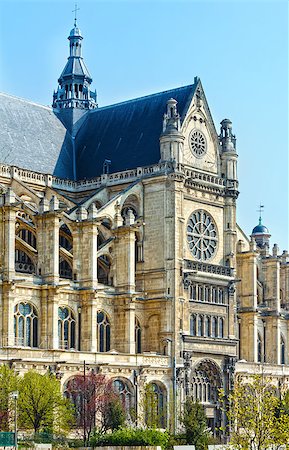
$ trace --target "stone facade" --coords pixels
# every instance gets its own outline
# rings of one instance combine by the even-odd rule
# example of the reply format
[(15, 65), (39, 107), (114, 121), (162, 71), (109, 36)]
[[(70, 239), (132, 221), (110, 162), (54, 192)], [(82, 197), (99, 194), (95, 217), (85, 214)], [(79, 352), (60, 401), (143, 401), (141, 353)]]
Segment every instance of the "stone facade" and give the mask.
[[(229, 120), (222, 121), (220, 136), (216, 131), (201, 83), (197, 79), (195, 89), (183, 117), (179, 116), (177, 100), (169, 99), (163, 106), (163, 129), (159, 137), (159, 163), (112, 173), (105, 169), (103, 174), (92, 179), (75, 181), (3, 164), (0, 168), (1, 197), (0, 204), (1, 281), (0, 286), (0, 362), (9, 364), (22, 374), (31, 367), (43, 372), (50, 370), (60, 378), (64, 389), (71, 378), (84, 370), (95, 370), (122, 382), (131, 406), (141, 403), (145, 385), (150, 382), (166, 417), (165, 424), (175, 426), (185, 397), (190, 394), (204, 403), (209, 424), (213, 430), (225, 420), (218, 403), (218, 389), (223, 387), (226, 393), (233, 387), (235, 373), (257, 373), (261, 370), (274, 375), (277, 384), (289, 382), (288, 345), (289, 258), (286, 252), (279, 256), (275, 245), (271, 257), (267, 245), (256, 244), (254, 232), (250, 241), (236, 223), (236, 203), (238, 195), (236, 140)], [(54, 97), (57, 117), (61, 117), (61, 90)], [(87, 113), (96, 108), (95, 95), (87, 106)], [(71, 101), (71, 108), (77, 108), (77, 101)], [(61, 88), (68, 94), (62, 77)], [(91, 80), (85, 72), (85, 82), (90, 84)], [(65, 105), (65, 116), (70, 112)]]

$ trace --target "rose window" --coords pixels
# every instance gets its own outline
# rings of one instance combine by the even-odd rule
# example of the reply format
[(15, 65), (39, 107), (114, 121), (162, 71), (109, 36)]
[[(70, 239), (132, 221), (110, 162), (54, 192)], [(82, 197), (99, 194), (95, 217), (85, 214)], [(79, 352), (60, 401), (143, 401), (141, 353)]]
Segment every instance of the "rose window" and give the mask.
[(188, 221), (187, 228), (187, 237), (188, 243), (191, 253), (196, 260), (204, 261), (208, 260), (213, 257), (216, 251), (217, 247), (218, 240), (216, 227), (214, 222), (212, 218), (206, 211), (202, 210), (198, 210), (192, 213)]
[(193, 154), (198, 158), (200, 158), (206, 153), (207, 147), (206, 139), (204, 135), (201, 131), (195, 129), (191, 132), (189, 140), (191, 149)]

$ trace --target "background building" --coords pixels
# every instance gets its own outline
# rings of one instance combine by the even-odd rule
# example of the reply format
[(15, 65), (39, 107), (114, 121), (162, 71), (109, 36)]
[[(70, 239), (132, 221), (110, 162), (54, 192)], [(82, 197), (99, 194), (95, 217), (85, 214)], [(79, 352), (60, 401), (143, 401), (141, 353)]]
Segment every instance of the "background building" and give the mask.
[(22, 372), (32, 368), (42, 371), (52, 370), (61, 378), (64, 388), (72, 377), (83, 371), (83, 366), (104, 373), (115, 380), (115, 387), (131, 407), (140, 404), (146, 383), (152, 385), (162, 417), (160, 426), (166, 426), (177, 417), (186, 396), (191, 395), (204, 403), (209, 424), (214, 431), (224, 419), (218, 401), (218, 389), (223, 387), (226, 392), (232, 388), (235, 373), (248, 374), (264, 371), (272, 374), (279, 387), (289, 382), (288, 347), (289, 256), (285, 251), (280, 257), (276, 244), (269, 255), (269, 230), (260, 223), (248, 239), (236, 223), (236, 205), (238, 191), (236, 140), (230, 119), (222, 120), (220, 134), (216, 131), (201, 82), (196, 76), (193, 84), (106, 107), (98, 107), (96, 93), (91, 90), (92, 79), (82, 57), (82, 35), (76, 23), (69, 36), (69, 57), (53, 96), (53, 109), (3, 94), (0, 102), (3, 148), (9, 145), (19, 162), (18, 167), (0, 164), (1, 207), (0, 211), (1, 267), (1, 340), (0, 359)]

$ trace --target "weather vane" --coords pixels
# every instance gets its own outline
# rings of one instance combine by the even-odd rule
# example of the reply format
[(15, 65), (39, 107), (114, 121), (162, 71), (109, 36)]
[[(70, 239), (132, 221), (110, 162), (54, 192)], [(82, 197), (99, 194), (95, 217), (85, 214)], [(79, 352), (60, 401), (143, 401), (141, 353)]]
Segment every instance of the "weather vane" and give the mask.
[(259, 220), (261, 224), (262, 219), (262, 215), (264, 208), (264, 204), (263, 206), (260, 202), (259, 209), (256, 211), (259, 212)]
[(75, 14), (74, 22), (74, 26), (76, 27), (77, 19), (77, 11), (81, 9), (79, 8), (77, 8), (77, 4), (75, 4), (75, 8), (72, 12), (76, 13)]

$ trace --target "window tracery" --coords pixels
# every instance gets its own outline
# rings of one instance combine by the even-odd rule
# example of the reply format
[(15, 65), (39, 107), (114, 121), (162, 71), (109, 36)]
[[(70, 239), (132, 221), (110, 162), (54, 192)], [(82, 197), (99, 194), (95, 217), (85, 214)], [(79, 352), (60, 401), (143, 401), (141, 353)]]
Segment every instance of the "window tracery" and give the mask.
[(141, 343), (142, 332), (139, 320), (136, 317), (135, 322), (135, 351), (136, 353), (140, 353), (142, 352), (142, 348)]
[(70, 309), (66, 307), (58, 307), (58, 332), (59, 348), (64, 349), (70, 349), (75, 348), (75, 334), (76, 324), (74, 315)]
[(14, 328), (15, 344), (20, 346), (31, 347), (38, 347), (38, 315), (35, 307), (29, 303), (20, 302), (14, 306)]
[(209, 403), (213, 404), (217, 402), (218, 396), (218, 392), (222, 385), (220, 371), (218, 367), (210, 360), (202, 360), (197, 366), (192, 373), (191, 383), (193, 399), (198, 400), (203, 403)]
[(146, 393), (147, 408), (146, 409), (146, 422), (148, 426), (156, 426), (160, 428), (165, 428), (166, 424), (166, 394), (164, 388), (158, 383), (153, 382), (149, 384)]
[(98, 351), (101, 352), (108, 352), (110, 349), (110, 343), (111, 331), (110, 322), (106, 313), (102, 311), (98, 311), (97, 314), (97, 343)]
[(206, 315), (202, 314), (194, 314), (196, 313), (190, 315), (190, 335), (192, 336), (205, 337), (209, 337), (224, 338), (224, 326), (225, 322), (223, 317)]

